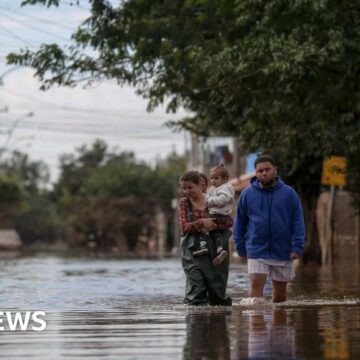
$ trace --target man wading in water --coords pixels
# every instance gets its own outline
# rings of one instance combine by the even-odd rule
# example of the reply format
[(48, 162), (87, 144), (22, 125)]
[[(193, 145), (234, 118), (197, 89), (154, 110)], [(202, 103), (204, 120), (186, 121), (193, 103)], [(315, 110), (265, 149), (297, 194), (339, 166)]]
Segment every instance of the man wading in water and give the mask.
[(263, 290), (268, 275), (272, 279), (273, 291), (272, 297), (273, 302), (284, 302), (287, 297), (287, 283), (294, 278), (293, 260), (299, 258), (303, 252), (305, 232), (302, 208), (299, 198), (294, 189), (284, 183), (277, 175), (277, 169), (273, 158), (268, 155), (262, 155), (256, 159), (254, 163), (256, 174), (251, 180), (251, 184), (242, 192), (238, 203), (234, 224), (233, 235), (237, 252), (239, 256), (248, 258), (248, 268), (250, 283), (250, 296), (254, 298), (256, 304), (263, 302)]

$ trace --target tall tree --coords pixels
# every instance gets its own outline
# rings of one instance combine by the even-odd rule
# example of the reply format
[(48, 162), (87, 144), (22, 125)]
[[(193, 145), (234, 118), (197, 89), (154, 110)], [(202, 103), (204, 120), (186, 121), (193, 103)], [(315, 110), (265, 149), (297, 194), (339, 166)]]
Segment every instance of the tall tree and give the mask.
[(62, 156), (60, 177), (55, 187), (55, 197), (59, 204), (65, 223), (69, 224), (83, 242), (92, 241), (101, 246), (112, 246), (126, 242), (126, 248), (131, 251), (135, 249), (139, 235), (148, 229), (152, 228), (156, 215), (159, 210), (172, 219), (171, 201), (173, 196), (173, 175), (180, 176), (181, 160), (172, 153), (166, 162), (153, 169), (144, 163), (137, 161), (132, 153), (110, 151), (104, 141), (97, 140), (90, 147), (84, 146), (79, 147), (75, 154), (66, 155)]
[(49, 183), (49, 170), (47, 166), (44, 162), (31, 160), (28, 155), (18, 151), (14, 151), (1, 159), (0, 168), (0, 226), (4, 228), (9, 227), (15, 227), (25, 244), (40, 240), (44, 242), (48, 242), (55, 240), (57, 223), (56, 222), (55, 205), (48, 199), (50, 191), (48, 187)]
[[(279, 156), (283, 168), (305, 195), (318, 192), (321, 159), (330, 154), (345, 154), (353, 162), (354, 154), (360, 151), (356, 141), (359, 130), (359, 107), (360, 3), (356, 0), (271, 0), (265, 1), (243, 0), (130, 0), (118, 2), (116, 6), (105, 0), (89, 0), (92, 13), (73, 35), (74, 45), (64, 50), (53, 44), (44, 45), (37, 51), (22, 50), (19, 54), (9, 54), (8, 63), (34, 66), (44, 88), (57, 84), (71, 86), (81, 81), (95, 81), (109, 78), (136, 86), (139, 92), (149, 100), (149, 109), (167, 101), (168, 111), (175, 111), (181, 105), (195, 115), (171, 125), (190, 130), (202, 135), (218, 133), (242, 136), (249, 150), (270, 151)], [(61, 0), (25, 0), (24, 4), (58, 5)]]
[(12, 175), (12, 176), (1, 174), (0, 177), (0, 228), (13, 228), (15, 221), (15, 217), (22, 205), (26, 197), (26, 193), (21, 183), (17, 177)]
[(48, 184), (50, 177), (48, 166), (44, 162), (31, 160), (28, 155), (16, 150), (11, 152), (9, 156), (3, 159), (0, 165), (0, 171), (4, 174), (17, 177), (21, 181), (22, 185), (26, 191), (32, 194), (37, 194), (41, 192), (45, 189)]

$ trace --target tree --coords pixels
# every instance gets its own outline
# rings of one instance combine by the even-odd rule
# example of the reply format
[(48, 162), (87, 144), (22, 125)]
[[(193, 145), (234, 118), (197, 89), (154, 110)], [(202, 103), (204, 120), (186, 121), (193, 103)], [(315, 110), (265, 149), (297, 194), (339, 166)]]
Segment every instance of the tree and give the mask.
[(16, 215), (14, 221), (16, 230), (17, 230), (25, 244), (31, 244), (37, 242), (45, 243), (46, 244), (59, 240), (60, 234), (61, 224), (57, 215), (56, 203), (55, 205), (48, 196), (40, 195), (28, 197), (21, 208)]
[[(169, 163), (166, 161), (154, 169), (144, 163), (137, 161), (132, 153), (111, 151), (103, 141), (97, 140), (90, 147), (84, 146), (78, 148), (75, 154), (63, 156), (61, 162), (61, 170), (54, 197), (59, 204), (64, 224), (69, 224), (82, 243), (93, 242), (102, 247), (118, 246), (124, 238), (127, 250), (132, 251), (136, 248), (138, 238), (141, 232), (151, 228), (158, 210), (167, 214), (172, 212), (171, 201), (174, 195), (172, 177), (181, 167), (181, 160), (174, 154), (169, 155)], [(167, 217), (172, 219), (171, 214)]]
[(49, 190), (47, 187), (49, 180), (49, 170), (46, 164), (41, 161), (34, 161), (30, 159), (28, 155), (18, 151), (13, 151), (7, 157), (2, 159), (0, 166), (0, 209), (1, 227), (15, 227), (24, 242), (29, 243), (39, 240), (45, 242), (49, 242), (55, 239), (57, 225), (56, 220), (55, 206), (51, 202), (49, 198)]
[(12, 228), (14, 225), (14, 221), (15, 217), (22, 205), (26, 197), (26, 193), (21, 183), (17, 177), (12, 175), (12, 176), (1, 174), (0, 177), (0, 224), (1, 228)]
[(34, 195), (39, 193), (45, 189), (49, 181), (49, 170), (47, 166), (44, 162), (40, 161), (34, 161), (30, 159), (28, 155), (23, 153), (19, 151), (13, 151), (8, 157), (4, 159), (0, 165), (0, 171), (4, 174), (11, 176), (15, 176), (21, 181), (22, 185), (26, 191)]
[[(112, 154), (108, 154), (108, 145), (103, 141), (99, 139), (94, 141), (91, 147), (89, 149), (85, 144), (76, 149), (76, 154), (65, 154), (60, 157), (60, 176), (59, 180), (55, 186), (55, 195), (60, 196), (59, 192), (63, 191), (64, 189), (74, 195), (76, 195), (80, 190), (83, 183), (92, 172), (98, 167), (105, 164), (110, 158), (114, 158), (118, 155)], [(126, 162), (125, 158), (131, 160), (134, 158), (132, 153), (123, 153), (120, 155)]]
[[(347, 182), (349, 190), (354, 194), (354, 200), (353, 204), (359, 215), (360, 213), (360, 149), (358, 148), (353, 150), (349, 158), (348, 174), (347, 178)], [(348, 136), (355, 137), (357, 142), (360, 143), (360, 130), (356, 133), (349, 133)]]
[[(322, 157), (333, 154), (348, 155), (352, 168), (354, 156), (359, 150), (356, 134), (359, 130), (359, 107), (360, 3), (356, 0), (295, 0), (291, 1), (277, 0), (260, 1), (246, 0), (185, 0), (181, 1), (143, 0), (122, 1), (116, 7), (106, 0), (91, 0), (91, 15), (73, 35), (74, 44), (65, 51), (54, 44), (44, 45), (37, 52), (26, 50), (8, 56), (8, 63), (33, 66), (45, 89), (55, 84), (73, 86), (80, 81), (96, 81), (109, 78), (136, 86), (139, 92), (148, 99), (150, 109), (166, 101), (169, 111), (176, 111), (180, 105), (195, 115), (170, 125), (206, 136), (215, 133), (241, 135), (249, 151), (266, 151), (277, 155), (289, 179), (310, 199), (318, 192)], [(26, 0), (24, 4), (41, 3), (48, 6), (59, 4), (59, 0)]]

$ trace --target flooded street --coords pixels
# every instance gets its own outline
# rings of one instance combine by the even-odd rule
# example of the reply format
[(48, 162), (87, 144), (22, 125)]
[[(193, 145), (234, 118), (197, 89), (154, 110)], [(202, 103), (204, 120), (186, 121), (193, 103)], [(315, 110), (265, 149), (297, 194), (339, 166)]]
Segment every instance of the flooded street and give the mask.
[(149, 260), (127, 260), (94, 258), (66, 257), (38, 253), (34, 255), (0, 259), (1, 289), (1, 311), (45, 311), (47, 327), (45, 331), (8, 331), (4, 316), (2, 324), (6, 330), (0, 332), (1, 356), (6, 359), (74, 359), (78, 358), (111, 359), (351, 359), (358, 359), (360, 355), (360, 320), (359, 269), (345, 263), (331, 270), (310, 266), (300, 268), (295, 282), (289, 286), (289, 301), (280, 305), (274, 305), (269, 302), (271, 287), (266, 286), (267, 304), (255, 306), (246, 305), (248, 287), (246, 265), (233, 263), (230, 270), (229, 292), (235, 302), (233, 307), (186, 307), (182, 305), (185, 280), (179, 259)]

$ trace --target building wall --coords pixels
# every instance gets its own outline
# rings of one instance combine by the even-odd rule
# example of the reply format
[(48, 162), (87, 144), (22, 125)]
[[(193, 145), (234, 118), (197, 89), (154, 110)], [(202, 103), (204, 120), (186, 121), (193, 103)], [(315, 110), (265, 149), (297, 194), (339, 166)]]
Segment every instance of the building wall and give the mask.
[(207, 138), (199, 137), (191, 133), (190, 149), (187, 164), (187, 170), (197, 170), (202, 172), (208, 176), (211, 168), (217, 165), (221, 162), (226, 166), (230, 173), (231, 178), (237, 177), (246, 172), (246, 157), (242, 149), (241, 142), (238, 137), (211, 137)]
[[(320, 245), (323, 259), (323, 263), (330, 264), (345, 261), (350, 261), (358, 265), (360, 261), (360, 236), (359, 225), (360, 221), (359, 217), (352, 206), (352, 198), (349, 192), (337, 189), (335, 193), (333, 209), (328, 237), (326, 234), (326, 221), (329, 203), (330, 199), (329, 192), (322, 192), (319, 196), (316, 213)], [(328, 256), (324, 257), (325, 252)]]
[(360, 239), (359, 226), (359, 218), (351, 204), (352, 200), (351, 195), (349, 192), (338, 190), (335, 197), (333, 219), (333, 248), (334, 260), (338, 259), (352, 261), (359, 263), (360, 258), (359, 253), (359, 243)]

